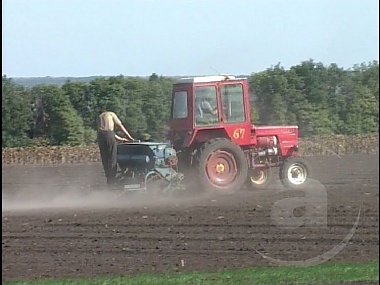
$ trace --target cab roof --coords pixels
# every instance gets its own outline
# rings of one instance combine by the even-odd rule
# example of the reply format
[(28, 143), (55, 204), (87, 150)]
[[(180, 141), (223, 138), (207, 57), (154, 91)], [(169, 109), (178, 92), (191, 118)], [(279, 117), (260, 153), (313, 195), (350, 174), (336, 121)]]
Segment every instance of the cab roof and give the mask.
[(189, 77), (178, 79), (180, 80), (176, 83), (195, 83), (212, 82), (216, 82), (232, 80), (242, 80), (247, 78), (236, 78), (235, 76), (229, 75), (212, 75), (210, 76), (203, 76)]

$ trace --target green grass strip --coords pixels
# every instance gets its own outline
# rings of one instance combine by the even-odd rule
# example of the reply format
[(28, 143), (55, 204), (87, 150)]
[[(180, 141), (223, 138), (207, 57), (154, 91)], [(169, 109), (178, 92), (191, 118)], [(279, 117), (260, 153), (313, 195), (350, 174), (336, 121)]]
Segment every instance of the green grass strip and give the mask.
[(14, 285), (64, 285), (68, 284), (77, 285), (159, 285), (225, 285), (236, 284), (245, 285), (308, 284), (330, 284), (342, 282), (357, 282), (361, 281), (372, 282), (378, 282), (379, 278), (379, 264), (377, 260), (373, 262), (359, 263), (328, 263), (311, 267), (264, 267), (248, 269), (241, 269), (221, 270), (213, 273), (201, 272), (193, 272), (149, 274), (142, 274), (134, 276), (110, 277), (99, 277), (84, 279), (49, 279), (29, 281), (3, 281), (3, 284)]

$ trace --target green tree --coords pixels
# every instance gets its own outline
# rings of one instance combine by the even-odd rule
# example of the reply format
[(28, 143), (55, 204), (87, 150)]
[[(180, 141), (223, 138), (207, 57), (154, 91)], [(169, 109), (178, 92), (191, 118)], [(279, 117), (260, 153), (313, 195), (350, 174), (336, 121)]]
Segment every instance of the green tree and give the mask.
[(253, 90), (256, 97), (256, 105), (258, 109), (259, 120), (261, 124), (279, 125), (287, 123), (287, 106), (283, 96), (286, 94), (287, 82), (285, 75), (285, 71), (278, 64), (277, 66), (262, 72), (252, 75), (250, 79), (250, 88)]
[(330, 116), (328, 98), (329, 96), (326, 82), (327, 78), (327, 68), (321, 63), (316, 63), (312, 60), (305, 61), (298, 65), (291, 68), (299, 78), (301, 80), (303, 87), (302, 91), (307, 102), (304, 102), (303, 106), (300, 106), (303, 111), (303, 116), (302, 120), (304, 133), (308, 135), (312, 135), (333, 134), (335, 127), (334, 122)]
[(2, 80), (2, 147), (16, 147), (28, 145), (31, 143), (29, 135), (30, 135), (30, 131), (33, 120), (33, 114), (30, 102), (28, 99), (28, 92), (24, 87), (17, 85), (9, 78), (3, 75)]
[(50, 145), (69, 145), (73, 146), (83, 144), (84, 142), (84, 127), (82, 119), (72, 105), (68, 97), (63, 93), (62, 89), (54, 85), (38, 85), (33, 87), (31, 91), (34, 99), (38, 104), (42, 114), (38, 114), (42, 119), (42, 129), (39, 133), (48, 139)]
[(149, 81), (149, 87), (147, 93), (143, 97), (143, 104), (142, 109), (145, 116), (148, 128), (147, 132), (154, 138), (159, 140), (164, 139), (161, 127), (166, 124), (169, 117), (169, 113), (170, 105), (166, 99), (166, 96), (163, 91), (159, 82), (155, 81)]
[(144, 108), (144, 102), (143, 98), (147, 94), (149, 89), (149, 85), (148, 81), (140, 78), (127, 78), (124, 84), (125, 93), (124, 98), (125, 117), (123, 119), (124, 125), (130, 130), (132, 134), (136, 139), (149, 130), (147, 122), (146, 117), (143, 110)]

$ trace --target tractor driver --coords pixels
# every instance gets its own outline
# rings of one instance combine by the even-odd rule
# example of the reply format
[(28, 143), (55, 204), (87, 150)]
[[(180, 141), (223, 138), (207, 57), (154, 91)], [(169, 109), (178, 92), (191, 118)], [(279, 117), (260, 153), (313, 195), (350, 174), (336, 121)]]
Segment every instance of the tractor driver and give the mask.
[(201, 102), (199, 103), (198, 108), (199, 113), (201, 118), (205, 117), (204, 116), (204, 113), (208, 113), (214, 115), (218, 114), (217, 113), (217, 107), (212, 107), (208, 99), (207, 98), (203, 98)]
[[(107, 185), (112, 185), (115, 181), (117, 170), (117, 141), (127, 141), (131, 140), (134, 141), (134, 139), (129, 133), (123, 125), (120, 120), (114, 112), (111, 112), (101, 108), (97, 121), (97, 126), (98, 130), (97, 139), (101, 157), (103, 167), (107, 181)], [(116, 124), (129, 139), (124, 138), (117, 136), (114, 130)]]

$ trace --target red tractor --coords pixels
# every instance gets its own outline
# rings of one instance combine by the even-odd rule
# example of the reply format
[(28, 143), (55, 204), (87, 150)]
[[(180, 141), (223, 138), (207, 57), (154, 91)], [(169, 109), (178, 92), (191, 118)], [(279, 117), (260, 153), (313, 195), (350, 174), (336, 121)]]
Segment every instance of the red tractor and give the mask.
[(226, 192), (236, 191), (244, 186), (248, 182), (249, 187), (260, 189), (268, 188), (273, 179), (273, 167), (279, 167), (279, 175), (283, 185), (287, 188), (294, 189), (304, 187), (310, 176), (310, 167), (305, 160), (297, 156), (298, 148), (298, 126), (256, 126), (251, 122), (249, 86), (248, 79), (221, 75), (187, 78), (183, 78), (173, 85), (171, 115), (169, 138), (174, 148), (178, 152), (179, 167), (186, 166), (197, 171), (196, 181), (200, 182), (202, 188)]

